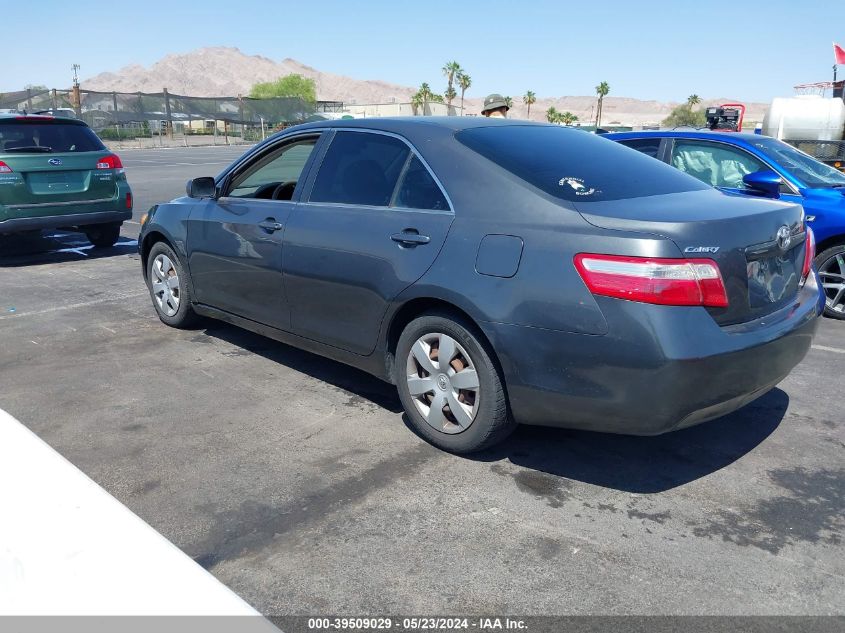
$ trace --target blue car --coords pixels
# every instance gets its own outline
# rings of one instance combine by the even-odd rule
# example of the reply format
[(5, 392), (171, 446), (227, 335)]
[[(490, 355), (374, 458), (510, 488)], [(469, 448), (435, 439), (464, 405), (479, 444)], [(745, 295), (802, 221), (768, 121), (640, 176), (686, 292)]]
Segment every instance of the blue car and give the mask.
[(814, 261), (826, 295), (825, 315), (845, 320), (845, 174), (816, 160), (782, 141), (761, 135), (700, 130), (648, 131), (605, 134), (609, 138), (669, 164), (710, 185), (732, 193), (772, 197), (803, 205), (807, 221), (815, 234), (817, 256)]

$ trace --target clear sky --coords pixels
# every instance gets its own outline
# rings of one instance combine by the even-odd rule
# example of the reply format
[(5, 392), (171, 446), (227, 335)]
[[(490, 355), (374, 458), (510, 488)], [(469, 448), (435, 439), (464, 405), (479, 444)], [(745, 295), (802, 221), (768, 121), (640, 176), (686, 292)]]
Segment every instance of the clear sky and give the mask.
[(0, 91), (17, 90), (28, 84), (63, 88), (71, 85), (71, 63), (80, 63), (82, 79), (135, 62), (148, 66), (165, 55), (206, 46), (234, 46), (249, 54), (258, 54), (278, 60), (289, 56), (323, 71), (413, 86), (427, 80), (437, 92), (446, 84), (439, 70), (447, 60), (457, 60), (473, 79), (468, 96), (482, 96), (493, 91), (518, 97), (531, 89), (539, 96), (592, 95), (597, 82), (608, 81), (612, 95), (661, 100), (682, 100), (694, 92), (705, 98), (728, 97), (760, 102), (792, 94), (793, 84), (831, 79), (833, 59), (832, 40), (845, 46), (845, 0), (694, 0), (568, 2), (564, 0), (495, 1), (385, 0), (217, 1), (69, 2), (65, 0), (3, 1), (3, 62), (0, 66)]

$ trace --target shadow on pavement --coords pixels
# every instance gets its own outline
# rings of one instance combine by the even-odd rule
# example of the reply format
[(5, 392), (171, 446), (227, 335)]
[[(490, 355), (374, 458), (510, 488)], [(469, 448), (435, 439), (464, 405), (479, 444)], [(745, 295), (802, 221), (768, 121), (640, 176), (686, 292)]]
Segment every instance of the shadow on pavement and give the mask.
[[(751, 451), (762, 442), (779, 426), (788, 408), (789, 396), (777, 387), (749, 405), (727, 416), (693, 427), (658, 436), (640, 437), (541, 427), (522, 426), (499, 446), (464, 458), (489, 463), (508, 461), (515, 465), (536, 471), (554, 482), (559, 477), (623, 491), (646, 494), (665, 491), (688, 483), (722, 469)], [(325, 382), (395, 413), (403, 412), (395, 387), (359, 370), (227, 324), (211, 322), (204, 333)], [(411, 429), (406, 415), (402, 415), (404, 422)]]
[(500, 446), (468, 457), (474, 460), (492, 462), (507, 460), (516, 465), (550, 475), (623, 491), (643, 494), (661, 492), (683, 485), (722, 469), (751, 451), (760, 444), (779, 426), (785, 415), (790, 399), (784, 391), (775, 388), (757, 400), (727, 416), (693, 427), (658, 436), (644, 437), (617, 435), (539, 427), (521, 427)]
[(83, 233), (58, 231), (40, 232), (9, 235), (0, 235), (0, 267), (18, 267), (119, 256), (137, 252), (137, 240), (121, 237), (113, 247), (105, 248), (94, 248)]
[(205, 334), (219, 339), (327, 383), (368, 401), (393, 413), (403, 412), (395, 387), (376, 378), (367, 373), (346, 365), (225, 323), (211, 321), (206, 324)]

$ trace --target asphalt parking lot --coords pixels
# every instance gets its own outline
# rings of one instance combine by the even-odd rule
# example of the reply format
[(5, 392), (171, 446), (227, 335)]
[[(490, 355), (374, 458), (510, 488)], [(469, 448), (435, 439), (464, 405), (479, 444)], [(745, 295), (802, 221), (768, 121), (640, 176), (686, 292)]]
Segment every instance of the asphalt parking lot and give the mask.
[[(522, 427), (503, 447), (467, 458), (445, 454), (427, 445), (405, 426), (394, 388), (358, 371), (217, 322), (187, 332), (167, 328), (157, 319), (142, 281), (135, 240), (140, 226), (127, 222), (121, 241), (113, 248), (94, 253), (81, 235), (55, 233), (23, 239), (0, 238), (0, 407), (19, 419), (89, 476), (259, 610), (269, 614), (845, 614), (845, 408), (845, 323), (823, 319), (813, 350), (789, 378), (766, 396), (726, 418), (657, 438), (638, 438)], [(124, 151), (121, 155), (137, 200), (134, 222), (151, 204), (180, 194), (188, 177), (217, 174), (243, 147)], [(660, 386), (643, 398), (660, 398)]]

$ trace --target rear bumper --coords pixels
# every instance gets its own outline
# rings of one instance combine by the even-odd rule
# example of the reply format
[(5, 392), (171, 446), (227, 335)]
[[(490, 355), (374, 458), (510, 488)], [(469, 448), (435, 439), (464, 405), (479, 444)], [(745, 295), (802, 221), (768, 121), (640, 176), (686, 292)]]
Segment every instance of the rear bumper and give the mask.
[(11, 218), (0, 222), (0, 234), (7, 233), (13, 233), (32, 230), (81, 227), (87, 225), (120, 222), (131, 219), (132, 215), (132, 210), (113, 210), (82, 213), (74, 213), (50, 216)]
[(759, 320), (735, 326), (719, 327), (703, 308), (657, 306), (599, 297), (599, 304), (610, 326), (607, 335), (593, 336), (486, 322), (482, 326), (499, 354), (505, 376), (512, 412), (520, 423), (639, 435), (654, 435), (689, 426), (725, 415), (752, 401), (779, 383), (807, 355), (823, 305), (815, 277), (810, 278), (793, 305)]

